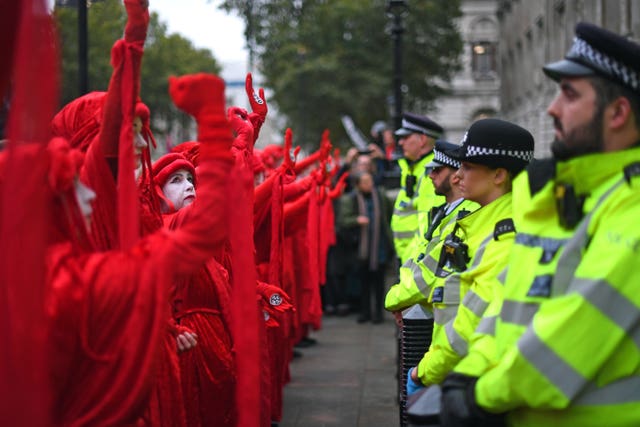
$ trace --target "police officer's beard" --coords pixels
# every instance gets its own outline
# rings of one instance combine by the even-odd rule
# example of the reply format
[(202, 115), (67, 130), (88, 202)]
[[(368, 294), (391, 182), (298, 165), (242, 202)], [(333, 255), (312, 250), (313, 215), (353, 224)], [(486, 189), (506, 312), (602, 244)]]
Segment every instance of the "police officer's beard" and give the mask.
[(451, 176), (447, 176), (447, 178), (442, 181), (436, 188), (435, 186), (435, 194), (441, 196), (445, 196), (451, 192), (452, 188), (449, 180)]
[[(586, 124), (573, 130), (565, 135), (564, 139), (560, 140), (556, 137), (553, 142), (551, 148), (554, 158), (561, 161), (566, 160), (587, 154), (601, 152), (604, 150), (603, 134), (603, 109), (598, 106), (591, 120)], [(554, 117), (554, 123), (557, 129), (562, 130), (562, 124)]]

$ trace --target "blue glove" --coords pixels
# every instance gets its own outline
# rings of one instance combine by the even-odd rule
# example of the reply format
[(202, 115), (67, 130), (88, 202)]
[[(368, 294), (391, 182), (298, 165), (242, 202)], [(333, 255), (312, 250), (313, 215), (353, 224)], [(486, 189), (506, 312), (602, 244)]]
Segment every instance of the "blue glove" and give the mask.
[(409, 369), (407, 377), (406, 390), (407, 397), (415, 393), (419, 390), (426, 387), (422, 384), (422, 383), (414, 381), (411, 376), (412, 372), (412, 371), (416, 369), (416, 367), (414, 367)]

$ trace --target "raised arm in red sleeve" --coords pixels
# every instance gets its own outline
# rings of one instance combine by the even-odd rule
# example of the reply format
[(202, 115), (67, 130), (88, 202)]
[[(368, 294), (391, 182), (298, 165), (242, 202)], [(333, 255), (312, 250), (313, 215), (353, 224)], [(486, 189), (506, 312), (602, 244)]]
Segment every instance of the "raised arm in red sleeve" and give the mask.
[(315, 163), (321, 161), (325, 160), (329, 155), (330, 151), (332, 147), (331, 143), (329, 139), (329, 130), (325, 130), (322, 135), (320, 147), (318, 150), (305, 158), (300, 160), (296, 162), (295, 170), (296, 174), (300, 174), (310, 166)]

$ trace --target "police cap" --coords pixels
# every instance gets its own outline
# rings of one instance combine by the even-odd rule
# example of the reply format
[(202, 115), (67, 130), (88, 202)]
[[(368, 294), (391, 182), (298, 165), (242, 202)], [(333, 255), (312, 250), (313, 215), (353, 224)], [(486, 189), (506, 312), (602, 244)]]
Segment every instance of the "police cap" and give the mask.
[(475, 121), (462, 138), (462, 146), (446, 152), (449, 156), (460, 161), (485, 165), (492, 168), (504, 168), (515, 174), (523, 170), (533, 157), (534, 149), (534, 139), (530, 132), (523, 128), (507, 121), (492, 118)]
[(440, 125), (426, 116), (412, 113), (404, 113), (402, 120), (402, 127), (395, 131), (395, 135), (402, 137), (415, 133), (423, 134), (437, 139), (442, 135), (443, 129)]
[(640, 45), (633, 42), (619, 35), (590, 23), (582, 22), (576, 25), (573, 44), (565, 56), (565, 59), (545, 65), (543, 70), (547, 76), (557, 81), (564, 77), (579, 77), (595, 75), (601, 76), (628, 88), (636, 92), (640, 91)]

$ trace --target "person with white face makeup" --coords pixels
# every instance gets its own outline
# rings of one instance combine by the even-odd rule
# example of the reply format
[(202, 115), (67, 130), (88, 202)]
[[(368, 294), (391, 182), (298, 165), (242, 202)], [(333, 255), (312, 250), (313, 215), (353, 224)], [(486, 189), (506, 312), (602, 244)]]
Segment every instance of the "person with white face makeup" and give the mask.
[[(215, 130), (215, 136), (203, 141), (201, 149), (200, 174), (202, 181), (199, 205), (189, 209), (189, 216), (169, 234), (164, 229), (148, 235), (129, 250), (95, 251), (84, 219), (91, 215), (91, 207), (95, 194), (78, 178), (83, 156), (60, 138), (53, 140), (48, 149), (47, 210), (49, 227), (43, 235), (47, 245), (46, 329), (42, 334), (47, 338), (46, 349), (51, 401), (50, 425), (137, 425), (149, 415), (149, 397), (155, 392), (154, 382), (158, 380), (159, 356), (167, 331), (167, 295), (179, 278), (188, 277), (216, 253), (226, 240), (226, 193), (218, 190), (226, 186), (232, 162), (230, 150), (232, 136), (225, 116), (222, 80), (210, 78), (210, 98), (220, 106), (209, 128)], [(182, 389), (170, 390), (176, 396), (181, 396)]]
[(181, 169), (171, 175), (163, 187), (163, 192), (168, 199), (172, 202), (176, 209), (180, 209), (191, 204), (195, 199), (195, 189), (193, 185), (194, 178), (191, 172)]
[[(234, 396), (236, 372), (232, 349), (231, 333), (228, 327), (231, 321), (227, 314), (230, 306), (230, 290), (229, 275), (219, 256), (214, 256), (201, 265), (198, 271), (176, 282), (171, 297), (173, 317), (181, 329), (187, 331), (185, 338), (192, 338), (195, 345), (187, 352), (182, 352), (179, 358), (181, 378), (187, 425), (202, 425), (233, 426), (235, 418), (235, 401)], [(196, 200), (198, 181), (194, 164), (181, 153), (168, 153), (157, 160), (152, 167), (152, 178), (155, 194), (159, 198), (165, 227), (171, 230), (178, 228), (185, 221), (200, 202)]]
[(152, 174), (155, 191), (161, 202), (161, 210), (163, 215), (172, 214), (187, 206), (191, 205), (195, 201), (196, 195), (195, 184), (196, 186), (195, 167), (185, 156), (179, 153), (169, 153), (158, 159), (152, 166)]
[(92, 204), (96, 197), (96, 193), (91, 189), (87, 186), (82, 183), (79, 179), (75, 179), (75, 194), (77, 203), (81, 213), (84, 218), (87, 229), (91, 229), (91, 215), (93, 211)]

